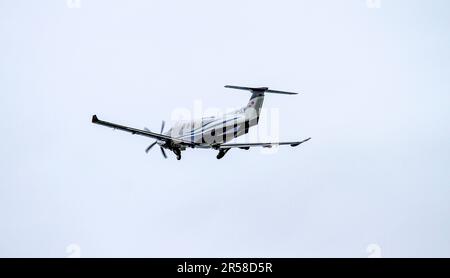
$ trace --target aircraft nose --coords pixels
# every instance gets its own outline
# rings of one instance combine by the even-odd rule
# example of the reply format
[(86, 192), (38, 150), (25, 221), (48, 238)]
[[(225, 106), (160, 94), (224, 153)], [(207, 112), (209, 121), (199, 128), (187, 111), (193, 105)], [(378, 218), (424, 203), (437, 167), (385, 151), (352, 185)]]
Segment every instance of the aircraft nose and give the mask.
[(166, 143), (166, 141), (158, 140), (156, 141), (159, 146), (164, 146)]

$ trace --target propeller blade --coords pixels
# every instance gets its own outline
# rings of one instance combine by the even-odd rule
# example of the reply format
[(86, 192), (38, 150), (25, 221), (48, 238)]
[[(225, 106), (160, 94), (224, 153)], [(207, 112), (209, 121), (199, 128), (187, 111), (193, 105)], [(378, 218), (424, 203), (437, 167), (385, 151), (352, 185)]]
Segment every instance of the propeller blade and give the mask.
[(146, 150), (145, 150), (147, 154), (150, 150), (157, 142), (155, 140), (155, 142), (148, 146)]
[(160, 147), (162, 154), (164, 157), (165, 158), (167, 159), (167, 156), (165, 152), (163, 147)]
[(162, 121), (161, 132), (160, 132), (162, 135), (165, 125), (165, 121)]

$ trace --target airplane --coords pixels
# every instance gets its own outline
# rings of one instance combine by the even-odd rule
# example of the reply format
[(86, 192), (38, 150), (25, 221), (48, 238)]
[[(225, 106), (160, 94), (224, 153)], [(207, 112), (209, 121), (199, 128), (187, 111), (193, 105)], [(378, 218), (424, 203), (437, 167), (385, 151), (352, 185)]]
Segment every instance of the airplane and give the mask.
[(146, 148), (146, 154), (157, 144), (158, 144), (164, 158), (167, 158), (165, 149), (173, 152), (176, 156), (177, 160), (181, 160), (181, 151), (185, 151), (188, 148), (197, 148), (218, 150), (217, 159), (223, 158), (228, 151), (233, 148), (248, 150), (253, 147), (260, 147), (269, 148), (273, 146), (284, 145), (288, 145), (295, 147), (311, 139), (310, 137), (301, 141), (279, 142), (257, 143), (226, 143), (229, 141), (249, 132), (249, 128), (258, 124), (260, 114), (264, 99), (265, 93), (291, 95), (295, 95), (298, 93), (272, 90), (267, 87), (247, 87), (226, 85), (225, 88), (250, 91), (251, 95), (249, 102), (245, 107), (225, 114), (219, 117), (204, 117), (197, 120), (176, 122), (173, 127), (164, 133), (165, 121), (162, 122), (160, 133), (156, 133), (144, 128), (143, 130), (125, 126), (101, 120), (95, 115), (92, 116), (92, 123), (128, 132), (138, 135), (146, 136), (157, 140)]

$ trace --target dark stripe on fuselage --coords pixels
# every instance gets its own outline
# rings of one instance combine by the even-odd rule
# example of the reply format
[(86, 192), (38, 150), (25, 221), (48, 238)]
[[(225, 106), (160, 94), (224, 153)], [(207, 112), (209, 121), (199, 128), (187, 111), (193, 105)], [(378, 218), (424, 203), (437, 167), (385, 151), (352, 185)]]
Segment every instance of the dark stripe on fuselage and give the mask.
[[(225, 143), (226, 140), (227, 132), (230, 128), (234, 128), (233, 138), (237, 136), (237, 132), (238, 122), (237, 120), (241, 117), (234, 117), (234, 118), (226, 120), (224, 120), (221, 122), (214, 121), (216, 122), (213, 126), (209, 127), (208, 126), (208, 130), (203, 129), (201, 132), (192, 132), (183, 136), (177, 137), (180, 139), (185, 138), (189, 136), (190, 140), (195, 143), (195, 137), (199, 135), (201, 136), (201, 143), (203, 144), (207, 143), (205, 140), (205, 136), (208, 135), (212, 137), (216, 137), (216, 132), (217, 126), (223, 125), (223, 127), (222, 128), (217, 130), (217, 131), (222, 132), (222, 138)], [(234, 121), (233, 126), (234, 127), (227, 127), (226, 124), (231, 121)], [(208, 123), (206, 124), (211, 124), (212, 122)]]
[(223, 121), (222, 134), (222, 142), (225, 142), (226, 138), (226, 129), (227, 131), (226, 125), (226, 121)]
[[(203, 134), (206, 132), (207, 132), (207, 130), (203, 129), (201, 131), (195, 132), (191, 131), (191, 133), (189, 134), (187, 134), (177, 137), (178, 139), (185, 138), (189, 136), (189, 137), (191, 140), (195, 140), (195, 136)], [(240, 118), (238, 117), (234, 117), (234, 118), (226, 120), (222, 122), (218, 122), (213, 125), (214, 126), (208, 127), (208, 130), (211, 129), (215, 129), (215, 127), (220, 125), (222, 124), (226, 124), (227, 122), (234, 121)], [(213, 122), (208, 123), (209, 124)], [(205, 127), (207, 125), (206, 123)]]
[[(201, 127), (194, 129), (190, 131), (190, 135), (195, 134), (198, 129), (201, 128), (202, 128), (202, 134), (205, 131), (204, 128), (205, 127), (210, 124), (216, 122), (213, 126), (207, 128), (210, 128), (218, 126), (218, 125), (227, 123), (227, 122), (235, 120), (239, 118), (240, 117), (234, 117), (236, 118), (226, 120), (222, 122), (217, 122), (218, 119), (207, 123), (205, 124)], [(183, 136), (180, 136), (180, 138), (183, 137)], [(187, 135), (183, 135), (185, 136)]]

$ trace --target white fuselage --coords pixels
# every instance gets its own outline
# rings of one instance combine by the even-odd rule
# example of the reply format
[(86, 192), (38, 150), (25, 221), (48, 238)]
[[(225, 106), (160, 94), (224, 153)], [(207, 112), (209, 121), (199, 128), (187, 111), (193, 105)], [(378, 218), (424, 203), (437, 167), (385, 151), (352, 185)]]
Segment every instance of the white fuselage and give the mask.
[[(179, 122), (175, 123), (173, 127), (165, 133), (165, 134), (182, 141), (196, 143), (198, 148), (210, 148), (215, 145), (222, 144), (242, 135), (248, 133), (249, 128), (258, 124), (260, 112), (263, 102), (264, 96), (253, 96), (250, 100), (247, 106), (238, 110), (225, 114), (220, 117), (207, 117), (196, 120)], [(175, 139), (173, 143), (177, 143)]]

